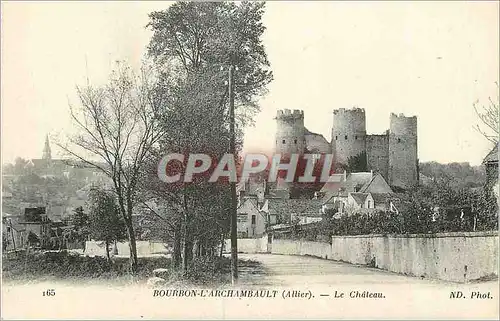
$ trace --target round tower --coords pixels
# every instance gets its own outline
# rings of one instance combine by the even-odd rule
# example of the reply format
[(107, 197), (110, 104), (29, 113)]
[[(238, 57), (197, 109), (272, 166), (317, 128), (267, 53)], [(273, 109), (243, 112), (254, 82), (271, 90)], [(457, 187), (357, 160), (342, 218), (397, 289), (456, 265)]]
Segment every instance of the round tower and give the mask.
[(346, 109), (342, 108), (333, 111), (332, 142), (332, 150), (334, 154), (334, 162), (337, 164), (347, 165), (349, 157), (354, 157), (364, 153), (366, 158), (366, 125), (365, 110), (361, 108)]
[(403, 188), (407, 188), (418, 183), (418, 160), (417, 137), (417, 116), (406, 117), (402, 114), (398, 115), (391, 113), (390, 118), (389, 143), (389, 185)]
[(301, 110), (293, 110), (293, 113), (288, 109), (283, 110), (278, 110), (276, 118), (277, 124), (277, 128), (275, 140), (275, 152), (283, 155), (295, 153), (303, 154), (305, 147), (305, 137), (304, 116), (304, 112)]

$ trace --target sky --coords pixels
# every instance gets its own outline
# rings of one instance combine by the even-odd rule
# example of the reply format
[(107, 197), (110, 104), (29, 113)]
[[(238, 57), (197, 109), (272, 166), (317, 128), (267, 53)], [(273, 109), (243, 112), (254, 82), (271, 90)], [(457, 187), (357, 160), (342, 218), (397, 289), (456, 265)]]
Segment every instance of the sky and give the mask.
[[(487, 103), (490, 96), (497, 100), (499, 75), (499, 3), (494, 2), (268, 2), (263, 20), (267, 29), (263, 38), (274, 75), (268, 94), (260, 99), (261, 112), (255, 117), (255, 126), (246, 129), (244, 149), (250, 151), (262, 150), (267, 151), (273, 148), (276, 125), (273, 119), (279, 109), (304, 109), (306, 127), (311, 131), (322, 134), (330, 141), (333, 109), (357, 107), (365, 109), (368, 134), (379, 134), (388, 129), (390, 112), (418, 117), (418, 153), (420, 161), (463, 162), (479, 165), (492, 146), (473, 127), (479, 122), (472, 106), (475, 100)], [(116, 60), (124, 60), (134, 67), (139, 67), (152, 32), (146, 28), (149, 12), (167, 9), (169, 3), (161, 2), (3, 2), (1, 10), (1, 96), (2, 118), (2, 162), (12, 162), (16, 157), (41, 158), (45, 135), (63, 135), (72, 129), (69, 113), (69, 103), (76, 103), (74, 86), (84, 84), (87, 75), (92, 82), (105, 82)], [(53, 159), (62, 155), (53, 145)]]

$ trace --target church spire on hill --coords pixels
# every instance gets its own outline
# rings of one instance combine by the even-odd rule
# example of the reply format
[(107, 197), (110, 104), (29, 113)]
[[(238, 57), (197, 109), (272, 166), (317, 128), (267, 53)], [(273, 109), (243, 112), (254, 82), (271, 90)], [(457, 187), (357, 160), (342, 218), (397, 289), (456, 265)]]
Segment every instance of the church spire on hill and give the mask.
[(48, 135), (46, 135), (45, 145), (44, 146), (42, 159), (47, 160), (51, 160), (51, 150)]

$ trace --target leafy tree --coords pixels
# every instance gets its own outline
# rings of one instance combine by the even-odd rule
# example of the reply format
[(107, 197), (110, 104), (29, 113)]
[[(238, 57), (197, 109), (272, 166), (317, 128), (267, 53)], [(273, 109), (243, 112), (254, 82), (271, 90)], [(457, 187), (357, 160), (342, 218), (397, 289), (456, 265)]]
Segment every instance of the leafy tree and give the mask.
[(457, 189), (477, 187), (483, 186), (486, 178), (485, 177), (484, 169), (478, 166), (472, 166), (468, 163), (456, 163), (442, 164), (435, 162), (425, 162), (419, 164), (420, 174), (422, 174), (434, 181), (449, 181), (452, 188)]
[(353, 157), (349, 157), (348, 160), (347, 168), (348, 172), (365, 172), (368, 170), (367, 163), (367, 157), (366, 152), (363, 152)]
[(11, 175), (15, 174), (15, 169), (14, 164), (10, 163), (6, 163), (8, 164), (4, 164), (2, 169), (4, 174)]
[(90, 219), (88, 215), (84, 212), (83, 207), (80, 206), (74, 210), (73, 219), (73, 224), (75, 228), (77, 242), (85, 242), (90, 234)]
[(14, 168), (14, 174), (17, 175), (22, 175), (27, 173), (25, 167), (27, 163), (27, 162), (25, 159), (18, 157), (15, 159)]
[(154, 32), (148, 48), (148, 53), (159, 64), (180, 71), (181, 78), (189, 78), (191, 73), (200, 76), (200, 71), (212, 78), (210, 82), (217, 82), (219, 85), (215, 93), (223, 104), (228, 98), (228, 87), (223, 85), (227, 78), (227, 74), (220, 71), (220, 67), (237, 66), (238, 70), (235, 74), (235, 97), (237, 114), (241, 123), (252, 120), (252, 116), (259, 110), (256, 98), (268, 92), (266, 87), (273, 77), (269, 67), (269, 63), (261, 37), (265, 30), (262, 20), (265, 4), (261, 2), (243, 2), (238, 4), (225, 2), (177, 2), (164, 11), (150, 13), (150, 22), (148, 26)]
[(106, 253), (108, 260), (110, 260), (109, 247), (111, 243), (124, 239), (126, 236), (126, 229), (114, 196), (108, 192), (98, 189), (94, 189), (90, 191), (89, 200), (89, 231), (92, 238), (98, 240), (104, 240), (106, 247)]
[[(160, 147), (162, 151), (181, 153), (187, 156), (191, 153), (203, 153), (211, 155), (214, 160), (219, 160), (228, 150), (230, 140), (228, 104), (227, 66), (238, 67), (234, 74), (234, 85), (236, 116), (236, 150), (241, 149), (244, 126), (252, 122), (252, 118), (259, 109), (256, 99), (267, 92), (266, 86), (273, 79), (261, 37), (265, 29), (261, 22), (264, 8), (263, 3), (189, 2), (177, 2), (164, 11), (150, 13), (149, 28), (154, 32), (148, 48), (148, 54), (163, 71), (162, 77), (164, 88), (169, 88), (168, 108), (162, 116), (164, 128), (166, 133)], [(219, 184), (207, 183), (207, 176), (196, 179), (193, 183), (156, 186), (153, 180), (147, 189), (152, 194), (167, 201), (175, 219), (174, 230), (182, 226), (182, 233), (175, 232), (176, 237), (182, 235), (184, 242), (184, 269), (188, 269), (194, 244), (202, 244), (206, 249), (200, 249), (197, 253), (208, 253), (228, 229), (228, 209), (226, 204), (230, 204), (229, 184), (223, 182)], [(181, 170), (185, 164), (180, 164)]]
[(476, 229), (489, 231), (494, 230), (498, 230), (498, 202), (492, 191), (487, 189), (478, 193), (478, 194), (475, 200), (474, 208), (477, 214), (477, 224)]

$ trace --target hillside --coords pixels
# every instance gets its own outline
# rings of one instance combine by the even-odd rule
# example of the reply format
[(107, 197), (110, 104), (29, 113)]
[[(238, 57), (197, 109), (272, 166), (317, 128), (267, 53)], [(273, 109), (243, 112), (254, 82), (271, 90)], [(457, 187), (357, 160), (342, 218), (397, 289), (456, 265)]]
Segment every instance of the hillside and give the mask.
[(471, 188), (483, 186), (486, 178), (484, 168), (481, 166), (472, 166), (468, 163), (453, 163), (443, 164), (436, 162), (425, 162), (419, 164), (420, 174), (428, 178), (440, 181), (443, 180), (450, 181), (453, 188)]

